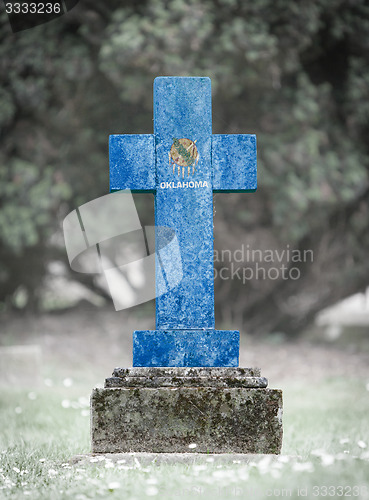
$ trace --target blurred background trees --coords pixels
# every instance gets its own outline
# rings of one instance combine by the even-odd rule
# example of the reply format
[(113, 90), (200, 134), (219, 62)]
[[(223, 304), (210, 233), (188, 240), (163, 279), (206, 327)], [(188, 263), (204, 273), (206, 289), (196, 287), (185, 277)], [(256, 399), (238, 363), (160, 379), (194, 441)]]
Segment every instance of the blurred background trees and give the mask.
[[(320, 309), (366, 287), (369, 282), (369, 66), (369, 8), (364, 0), (311, 0), (299, 3), (286, 0), (249, 2), (238, 0), (156, 0), (96, 2), (85, 0), (66, 15), (50, 23), (12, 35), (5, 13), (0, 15), (0, 136), (0, 302), (3, 310), (21, 306), (15, 299), (21, 290), (25, 296), (21, 307), (38, 311), (43, 287), (53, 262), (64, 262), (66, 273), (69, 268), (62, 242), (61, 221), (70, 210), (108, 192), (108, 135), (112, 133), (152, 133), (152, 83), (157, 75), (210, 76), (213, 82), (213, 133), (256, 133), (258, 137), (258, 193), (252, 194), (215, 195), (215, 249), (267, 249), (281, 252), (285, 249), (313, 250), (313, 262), (285, 262), (285, 266), (298, 267), (301, 276), (299, 280), (283, 279), (215, 280), (217, 322), (242, 328), (250, 333), (281, 331), (292, 335), (306, 326)], [(148, 195), (137, 197), (143, 224), (152, 221), (152, 202)], [(97, 290), (92, 277), (74, 274), (74, 278)], [(237, 262), (239, 268), (256, 266), (256, 262)], [(228, 267), (230, 263), (218, 261), (215, 268)], [(282, 265), (264, 262), (263, 267)]]

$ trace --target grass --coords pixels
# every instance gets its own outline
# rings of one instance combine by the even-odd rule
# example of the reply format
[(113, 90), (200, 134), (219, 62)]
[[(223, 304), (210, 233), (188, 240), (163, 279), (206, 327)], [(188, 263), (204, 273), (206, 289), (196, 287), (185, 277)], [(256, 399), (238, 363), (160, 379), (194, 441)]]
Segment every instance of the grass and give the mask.
[(281, 457), (277, 459), (266, 457), (256, 458), (250, 464), (234, 463), (223, 465), (207, 456), (199, 463), (192, 465), (145, 465), (136, 460), (133, 464), (114, 463), (108, 459), (71, 465), (70, 459), (75, 455), (90, 453), (89, 438), (88, 395), (91, 388), (87, 386), (47, 387), (34, 392), (10, 390), (0, 392), (0, 498), (22, 499), (28, 496), (32, 499), (137, 499), (154, 497), (162, 499), (190, 498), (213, 499), (250, 498), (257, 499), (275, 497), (301, 498), (340, 497), (369, 498), (368, 472), (369, 468), (369, 394), (364, 380), (341, 378), (326, 379), (318, 385), (297, 381), (284, 386), (284, 443)]

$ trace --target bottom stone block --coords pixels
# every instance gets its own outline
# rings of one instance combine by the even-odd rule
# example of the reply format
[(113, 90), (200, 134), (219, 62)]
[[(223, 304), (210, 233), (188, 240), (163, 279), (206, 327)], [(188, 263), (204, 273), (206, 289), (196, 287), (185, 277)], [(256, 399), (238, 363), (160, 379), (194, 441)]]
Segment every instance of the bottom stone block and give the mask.
[(133, 336), (133, 367), (139, 367), (238, 367), (239, 361), (239, 331), (212, 330), (195, 330), (156, 330), (134, 331)]
[[(153, 375), (151, 370), (146, 388), (143, 373), (137, 375), (137, 371), (127, 376), (127, 371), (115, 370), (113, 378), (107, 379), (108, 388), (94, 389), (91, 398), (91, 425), (92, 449), (93, 453), (146, 452), (186, 453), (193, 451), (200, 453), (280, 453), (282, 442), (282, 391), (263, 388), (250, 388), (250, 383), (260, 387), (265, 386), (265, 378), (252, 376), (257, 371), (235, 376), (234, 369), (231, 376), (227, 377), (223, 367), (221, 376), (214, 375), (214, 368), (208, 377), (203, 376), (204, 367), (200, 372), (178, 377), (178, 367), (173, 375), (167, 372), (159, 373), (164, 369), (157, 368), (158, 373)], [(187, 376), (190, 380), (194, 376), (201, 380), (201, 386), (187, 386), (183, 381)], [(157, 387), (156, 375), (165, 380), (166, 386)], [(176, 378), (181, 378), (180, 386), (176, 387)], [(232, 387), (234, 377), (238, 386)], [(141, 379), (133, 384), (132, 378)], [(188, 446), (196, 443), (196, 447)]]

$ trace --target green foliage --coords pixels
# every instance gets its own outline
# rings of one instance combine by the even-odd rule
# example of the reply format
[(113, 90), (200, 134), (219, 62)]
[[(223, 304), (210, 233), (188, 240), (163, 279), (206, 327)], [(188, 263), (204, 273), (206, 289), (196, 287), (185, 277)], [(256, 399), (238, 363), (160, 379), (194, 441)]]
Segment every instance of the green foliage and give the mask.
[[(363, 150), (363, 146), (352, 141), (344, 128), (334, 121), (333, 117), (323, 115), (332, 107), (332, 88), (327, 82), (315, 87), (303, 74), (299, 79), (292, 97), (286, 97), (290, 102), (290, 112), (280, 119), (281, 132), (286, 132), (275, 137), (264, 133), (259, 139), (265, 146), (265, 163), (264, 180), (270, 191), (274, 209), (272, 215), (276, 229), (280, 230), (284, 238), (296, 242), (309, 233), (316, 223), (322, 223), (322, 217), (327, 218), (336, 208), (354, 200), (368, 182), (368, 157)], [(281, 99), (286, 98), (281, 91)], [(287, 95), (292, 92), (288, 88)]]
[[(69, 185), (56, 177), (51, 167), (41, 170), (34, 165), (15, 158), (10, 164), (8, 172), (4, 169), (0, 169), (0, 196), (4, 205), (0, 213), (0, 241), (16, 253), (20, 253), (24, 249), (38, 244), (50, 235), (50, 231), (54, 224), (55, 215), (61, 202), (70, 198), (71, 190)], [(42, 235), (42, 231), (47, 231)]]
[[(340, 63), (338, 53), (332, 67), (344, 65), (345, 88), (340, 90), (342, 82), (335, 82), (335, 71), (326, 75), (324, 56), (336, 46), (339, 53), (341, 43), (361, 45), (352, 26), (362, 23), (364, 29), (367, 20), (360, 18), (363, 11), (368, 12), (364, 5), (353, 8), (346, 2), (311, 2), (300, 5), (285, 1), (277, 2), (265, 1), (252, 4), (228, 1), (210, 2), (175, 0), (170, 1), (154, 0), (145, 9), (121, 8), (115, 11), (100, 52), (100, 67), (119, 90), (123, 100), (131, 100), (149, 109), (151, 99), (150, 82), (157, 74), (208, 75), (212, 77), (216, 111), (222, 110), (215, 118), (215, 128), (221, 127), (223, 132), (245, 130), (245, 123), (250, 132), (258, 131), (260, 150), (260, 176), (263, 193), (271, 198), (273, 229), (293, 243), (309, 233), (318, 216), (326, 219), (337, 206), (353, 201), (364, 184), (368, 184), (368, 153), (366, 145), (360, 143), (362, 131), (357, 129), (368, 124), (367, 96), (369, 75), (364, 40), (361, 59), (354, 53)], [(350, 130), (344, 113), (355, 106), (360, 110), (350, 122)]]

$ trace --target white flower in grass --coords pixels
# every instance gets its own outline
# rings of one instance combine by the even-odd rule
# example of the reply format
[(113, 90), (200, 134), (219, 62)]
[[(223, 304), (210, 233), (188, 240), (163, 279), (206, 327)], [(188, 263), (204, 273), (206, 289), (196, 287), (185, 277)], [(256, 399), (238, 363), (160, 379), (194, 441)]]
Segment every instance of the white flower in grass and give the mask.
[(93, 463), (99, 462), (100, 461), (99, 458), (95, 457), (91, 457), (93, 458), (90, 458), (90, 462)]
[(360, 448), (364, 449), (368, 446), (367, 445), (364, 441), (360, 440), (357, 443)]
[(44, 458), (43, 458), (39, 459), (40, 464), (41, 463), (43, 463), (47, 460)]
[(196, 471), (200, 471), (207, 470), (207, 465), (203, 464), (197, 464), (193, 465), (193, 470)]
[(110, 461), (106, 461), (105, 466), (105, 468), (114, 468), (114, 463)]
[(158, 494), (159, 490), (154, 486), (150, 486), (150, 487), (146, 489), (146, 495), (149, 496), (156, 496)]
[(54, 469), (49, 469), (48, 472), (49, 477), (54, 477), (59, 473)]
[(328, 466), (332, 465), (335, 461), (335, 457), (332, 455), (329, 454), (325, 454), (321, 456), (321, 464), (324, 466)]
[(273, 478), (276, 479), (280, 478), (281, 476), (281, 472), (279, 470), (275, 469), (271, 469), (270, 473)]
[(68, 377), (63, 380), (63, 385), (66, 387), (71, 387), (73, 385), (73, 381), (72, 379)]
[(194, 449), (198, 446), (197, 445), (196, 443), (192, 443), (188, 445), (188, 448), (190, 449)]
[(206, 460), (206, 462), (210, 463), (214, 462), (214, 458), (212, 457), (208, 457)]
[(10, 479), (11, 478), (5, 477), (3, 481), (4, 481), (4, 483), (5, 487), (10, 488), (13, 486), (15, 486), (15, 482), (14, 484)]
[(13, 471), (17, 472), (15, 473), (20, 473), (20, 469), (16, 467), (13, 467)]
[(339, 454), (335, 455), (335, 459), (338, 460), (345, 460), (347, 459), (347, 455), (344, 453), (337, 453)]
[(29, 496), (27, 495), (31, 495), (31, 492), (27, 490), (23, 491), (23, 494)]
[(121, 464), (126, 463), (126, 460), (125, 459), (121, 459), (117, 461), (117, 464)]
[(119, 482), (115, 481), (115, 482), (113, 481), (108, 484), (108, 487), (109, 491), (113, 491), (120, 488), (121, 486)]
[(341, 438), (339, 441), (339, 443), (343, 445), (344, 444), (350, 443), (349, 442), (349, 438)]
[(22, 408), (18, 406), (19, 407), (16, 407), (14, 411), (15, 411), (16, 414), (21, 414), (23, 410), (22, 409)]
[(325, 450), (321, 449), (316, 449), (311, 452), (311, 455), (317, 456), (321, 456), (325, 454), (326, 453)]
[(38, 395), (34, 392), (29, 392), (28, 394), (28, 398), (31, 400), (36, 400), (37, 396)]
[(269, 470), (271, 463), (272, 458), (269, 456), (264, 456), (257, 464), (257, 468), (258, 468), (260, 473), (263, 474), (267, 473)]
[(273, 469), (281, 470), (283, 467), (284, 466), (283, 463), (276, 461), (272, 464)]
[(146, 480), (147, 484), (154, 485), (158, 483), (158, 480), (154, 477), (150, 477)]
[(313, 464), (311, 462), (307, 462), (301, 463), (302, 462), (297, 462), (292, 465), (292, 469), (297, 472), (313, 472), (314, 470)]
[(61, 402), (61, 406), (64, 408), (69, 408), (71, 406), (71, 402), (68, 400), (66, 399)]
[(86, 417), (88, 417), (90, 415), (90, 411), (86, 409), (82, 409), (84, 410), (81, 410), (81, 416)]
[(238, 476), (241, 481), (247, 481), (249, 478), (249, 472), (247, 468), (248, 467), (243, 467), (238, 470)]
[(212, 472), (213, 479), (214, 478), (223, 478), (227, 475), (227, 471), (223, 470), (216, 470)]

